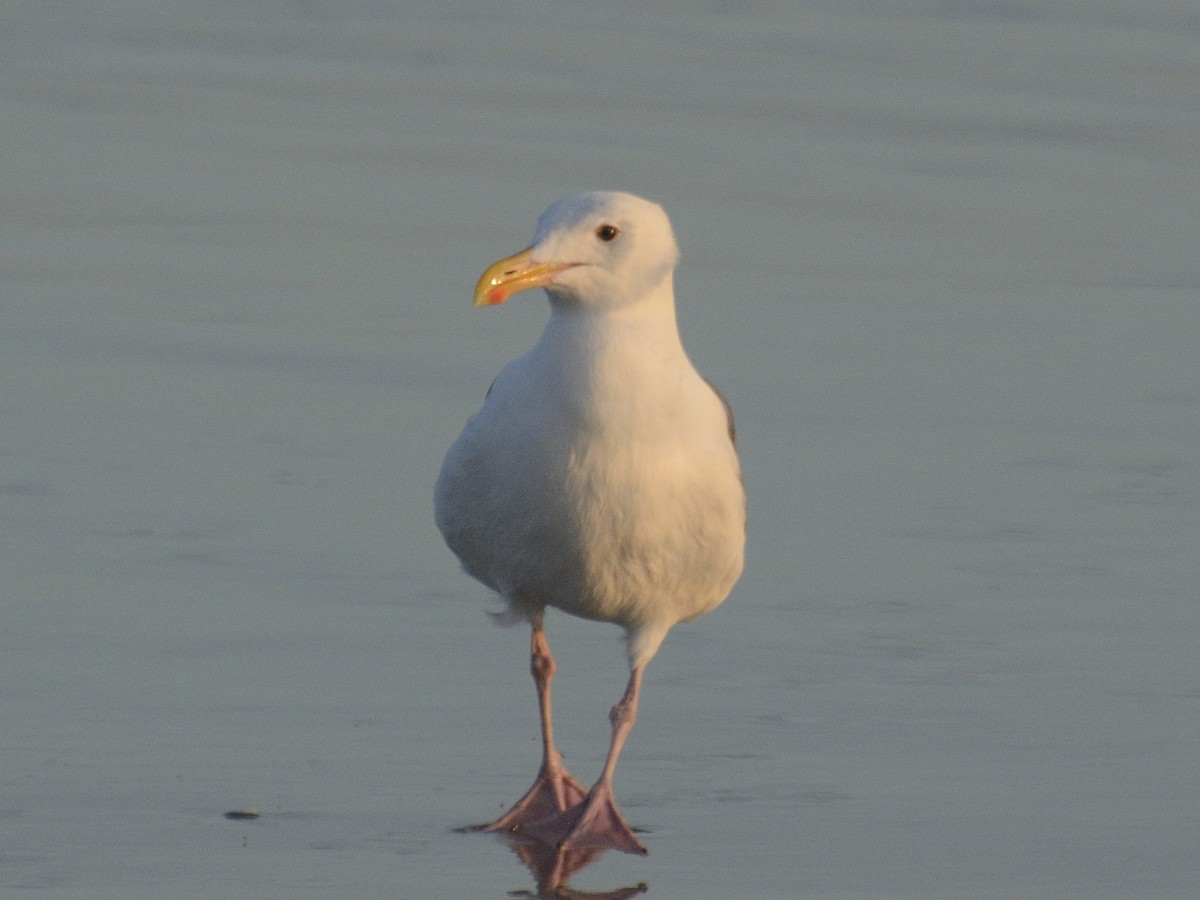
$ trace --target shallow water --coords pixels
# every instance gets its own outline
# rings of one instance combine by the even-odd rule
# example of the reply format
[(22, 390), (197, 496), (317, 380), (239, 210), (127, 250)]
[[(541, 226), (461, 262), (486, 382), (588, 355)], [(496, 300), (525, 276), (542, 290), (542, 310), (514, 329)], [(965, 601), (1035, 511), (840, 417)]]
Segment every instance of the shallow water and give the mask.
[[(721, 610), (673, 632), (648, 671), (640, 720), (617, 773), (618, 799), (651, 850), (646, 859), (607, 854), (572, 878), (594, 892), (645, 883), (648, 897), (1188, 897), (1199, 879), (1195, 752), (1200, 732), (1200, 365), (1199, 19), (1190, 3), (942, 3), (830, 3), (619, 9), (616, 4), (406, 7), (378, 4), (228, 4), (210, 0), (174, 7), (115, 2), (70, 13), (32, 3), (0, 11), (0, 203), (0, 604), (0, 886), (7, 897), (495, 897), (534, 889), (534, 877), (502, 840), (453, 830), (497, 814), (526, 788), (538, 761), (525, 631), (490, 626), (487, 593), (460, 573), (432, 527), (430, 489), (444, 451), (500, 366), (534, 340), (546, 313), (538, 297), (472, 312), (468, 292), (485, 265), (528, 242), (536, 215), (555, 197), (590, 186), (634, 190), (666, 205), (683, 249), (679, 315), (691, 356), (734, 402), (751, 506), (748, 572)], [(555, 615), (556, 722), (570, 767), (586, 781), (598, 773), (624, 664), (617, 630)], [(250, 806), (262, 817), (234, 823), (222, 814)]]

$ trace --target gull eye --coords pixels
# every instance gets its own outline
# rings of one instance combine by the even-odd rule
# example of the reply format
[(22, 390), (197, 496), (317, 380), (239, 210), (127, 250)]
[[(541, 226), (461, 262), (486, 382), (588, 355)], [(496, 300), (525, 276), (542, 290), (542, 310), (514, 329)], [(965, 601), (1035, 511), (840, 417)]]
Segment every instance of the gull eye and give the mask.
[(620, 230), (615, 225), (609, 224), (603, 224), (598, 226), (595, 232), (596, 236), (603, 242), (611, 242), (620, 234)]

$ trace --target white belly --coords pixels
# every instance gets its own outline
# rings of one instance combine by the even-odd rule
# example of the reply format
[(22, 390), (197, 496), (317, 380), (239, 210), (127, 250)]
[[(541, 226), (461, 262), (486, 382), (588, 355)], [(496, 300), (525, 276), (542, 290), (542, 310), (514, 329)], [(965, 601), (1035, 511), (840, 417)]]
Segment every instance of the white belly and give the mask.
[(505, 408), (503, 415), (493, 414), (505, 399), (491, 396), (482, 413), (468, 425), (447, 456), (436, 488), (437, 522), (448, 543), (470, 574), (506, 598), (516, 614), (531, 614), (549, 605), (581, 617), (615, 622), (631, 629), (651, 624), (669, 625), (707, 613), (723, 600), (741, 572), (744, 537), (744, 497), (734, 449), (723, 429), (724, 412), (714, 407), (713, 422), (693, 416), (683, 423), (653, 422), (639, 428), (627, 420), (608, 428), (582, 427), (568, 412), (545, 407)]

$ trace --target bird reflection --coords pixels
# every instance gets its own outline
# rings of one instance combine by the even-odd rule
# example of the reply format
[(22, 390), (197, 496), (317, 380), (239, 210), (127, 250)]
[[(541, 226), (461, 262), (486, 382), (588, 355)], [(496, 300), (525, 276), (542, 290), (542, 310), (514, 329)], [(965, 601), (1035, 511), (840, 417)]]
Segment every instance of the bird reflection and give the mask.
[(557, 848), (513, 835), (501, 835), (505, 841), (533, 875), (536, 885), (536, 892), (520, 890), (510, 892), (509, 896), (538, 898), (536, 900), (627, 900), (645, 892), (649, 889), (645, 883), (604, 892), (582, 891), (570, 887), (567, 883), (572, 876), (596, 861), (606, 852), (608, 848)]

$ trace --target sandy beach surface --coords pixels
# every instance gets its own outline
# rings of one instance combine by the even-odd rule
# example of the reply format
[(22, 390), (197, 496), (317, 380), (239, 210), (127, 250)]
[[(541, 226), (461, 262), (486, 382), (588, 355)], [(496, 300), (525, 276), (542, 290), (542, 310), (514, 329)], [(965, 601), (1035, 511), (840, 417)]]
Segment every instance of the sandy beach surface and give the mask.
[[(540, 295), (472, 311), (470, 289), (486, 265), (526, 244), (543, 207), (574, 190), (609, 187), (651, 196), (671, 213), (683, 255), (676, 286), (685, 345), (734, 405), (750, 507), (747, 572), (723, 608), (672, 633), (647, 672), (640, 717), (617, 774), (617, 796), (651, 855), (604, 854), (571, 878), (581, 892), (643, 885), (653, 898), (1185, 898), (1200, 884), (1200, 253), (1200, 16), (1191, 2), (659, 3), (194, 3), (4, 4), (0, 28), (0, 894), (36, 898), (498, 898), (536, 894), (536, 871), (499, 838), (454, 830), (496, 816), (529, 785), (539, 754), (525, 630), (493, 627), (488, 594), (459, 571), (432, 524), (431, 488), (444, 452), (498, 370), (536, 339), (547, 313)], [(626, 671), (617, 629), (551, 614), (559, 744), (580, 779), (597, 775)]]

